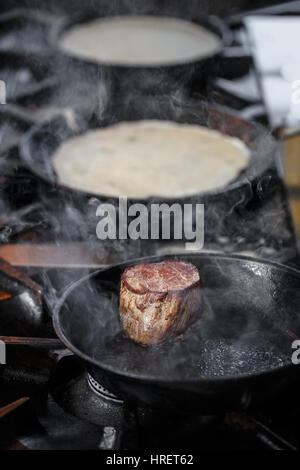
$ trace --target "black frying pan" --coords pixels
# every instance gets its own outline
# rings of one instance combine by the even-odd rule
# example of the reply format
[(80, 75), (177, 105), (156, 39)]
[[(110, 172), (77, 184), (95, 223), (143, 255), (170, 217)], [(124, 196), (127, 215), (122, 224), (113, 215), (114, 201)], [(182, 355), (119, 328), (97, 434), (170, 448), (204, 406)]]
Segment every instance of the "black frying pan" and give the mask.
[[(105, 75), (109, 77), (111, 93), (115, 98), (116, 94), (126, 93), (130, 90), (138, 90), (156, 94), (160, 91), (170, 92), (184, 86), (191, 86), (199, 89), (204, 85), (209, 77), (217, 73), (222, 46), (229, 46), (232, 41), (232, 34), (224, 22), (215, 16), (204, 15), (199, 8), (192, 5), (188, 6), (183, 2), (174, 2), (151, 0), (150, 1), (132, 2), (125, 1), (113, 2), (102, 2), (101, 7), (95, 10), (84, 8), (54, 25), (50, 32), (49, 39), (50, 45), (68, 62), (69, 66), (81, 69), (83, 73), (95, 73), (97, 77)], [(149, 15), (179, 18), (202, 26), (217, 35), (221, 41), (221, 48), (212, 55), (202, 58), (174, 63), (169, 65), (137, 66), (111, 64), (80, 57), (65, 51), (59, 46), (59, 40), (71, 27), (97, 19), (125, 15)]]
[(258, 405), (274, 399), (299, 376), (300, 370), (291, 361), (293, 351), (292, 343), (300, 334), (300, 272), (282, 265), (244, 257), (200, 254), (186, 254), (176, 257), (195, 263), (201, 275), (203, 286), (203, 309), (198, 321), (181, 336), (150, 347), (141, 346), (128, 339), (122, 331), (119, 321), (119, 291), (121, 274), (127, 266), (142, 262), (154, 262), (175, 257), (150, 257), (125, 263), (88, 275), (71, 286), (65, 293), (55, 308), (54, 325), (57, 334), (64, 344), (85, 362), (92, 376), (113, 392), (131, 402), (138, 400), (154, 406), (167, 406), (179, 409), (197, 408), (206, 413)]
[[(78, 234), (85, 230), (83, 238), (96, 238), (96, 227), (99, 219), (96, 215), (96, 209), (99, 203), (105, 202), (112, 203), (118, 208), (118, 197), (113, 198), (103, 194), (94, 194), (69, 188), (59, 183), (52, 164), (52, 158), (59, 146), (68, 139), (93, 128), (104, 127), (122, 121), (134, 121), (144, 119), (155, 119), (168, 120), (181, 123), (199, 124), (219, 131), (225, 135), (236, 137), (244, 141), (251, 151), (251, 156), (247, 169), (239, 174), (236, 179), (225, 187), (189, 196), (166, 198), (155, 196), (144, 199), (128, 199), (128, 204), (140, 202), (144, 204), (158, 203), (205, 204), (205, 231), (206, 241), (215, 240), (216, 236), (222, 233), (229, 237), (236, 237), (237, 224), (243, 228), (247, 209), (253, 218), (253, 208), (258, 206), (274, 192), (274, 188), (282, 184), (278, 177), (275, 162), (279, 155), (279, 149), (277, 143), (267, 130), (257, 124), (247, 122), (226, 109), (221, 109), (203, 102), (188, 99), (180, 101), (163, 96), (145, 97), (130, 95), (117, 103), (108, 103), (101, 113), (87, 119), (82, 117), (76, 130), (62, 115), (34, 127), (21, 140), (20, 153), (23, 163), (37, 176), (43, 187), (42, 194), (50, 203), (50, 207), (60, 213), (59, 208), (66, 203), (75, 209), (79, 223), (73, 218), (69, 221), (70, 214), (62, 207), (63, 216), (61, 226), (71, 225)], [(260, 231), (246, 235), (253, 240), (256, 236), (261, 237)], [(155, 195), (155, 181), (153, 181), (153, 191)], [(145, 254), (141, 252), (132, 257)], [(47, 184), (46, 191), (43, 183)]]
[[(76, 125), (62, 116), (58, 116), (48, 121), (33, 127), (25, 135), (20, 144), (20, 155), (24, 164), (40, 179), (49, 184), (56, 189), (62, 189), (65, 197), (68, 195), (77, 202), (83, 197), (87, 203), (87, 198), (94, 197), (118, 204), (118, 197), (109, 197), (104, 194), (95, 194), (73, 189), (59, 183), (52, 162), (52, 158), (60, 145), (68, 139), (86, 132), (91, 129), (104, 127), (124, 121), (136, 121), (147, 119), (169, 120), (180, 123), (201, 125), (218, 131), (227, 136), (237, 137), (248, 146), (251, 154), (248, 167), (238, 175), (236, 179), (224, 187), (191, 196), (164, 198), (157, 196), (150, 197), (146, 199), (134, 199), (129, 202), (151, 202), (179, 202), (183, 203), (192, 202), (224, 201), (224, 195), (227, 195), (226, 201), (229, 211), (242, 197), (252, 197), (255, 190), (251, 185), (259, 182), (265, 175), (268, 179), (275, 177), (274, 170), (275, 163), (279, 156), (278, 144), (266, 129), (258, 124), (245, 121), (228, 109), (223, 107), (216, 107), (201, 101), (196, 101), (192, 99), (177, 100), (161, 95), (151, 97), (129, 94), (127, 98), (117, 102), (107, 104), (100, 114), (96, 114), (88, 119), (84, 117), (78, 118)], [(155, 194), (155, 181), (153, 184)]]

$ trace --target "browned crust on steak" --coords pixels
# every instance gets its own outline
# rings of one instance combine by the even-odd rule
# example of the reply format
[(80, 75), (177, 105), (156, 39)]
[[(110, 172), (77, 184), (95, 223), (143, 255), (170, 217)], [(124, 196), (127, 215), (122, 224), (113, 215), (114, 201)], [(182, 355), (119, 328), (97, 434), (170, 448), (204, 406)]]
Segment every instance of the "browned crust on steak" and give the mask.
[[(121, 279), (120, 302), (120, 320), (125, 333), (136, 342), (144, 344), (152, 344), (160, 342), (171, 336), (180, 334), (197, 319), (201, 304), (201, 283), (198, 270), (194, 265), (180, 261), (166, 261), (166, 262), (130, 267), (125, 270)], [(144, 277), (146, 272), (146, 282)]]
[(191, 286), (200, 279), (199, 273), (196, 267), (191, 263), (178, 260), (174, 260), (172, 261), (165, 261), (158, 263), (146, 264), (142, 264), (135, 266), (128, 267), (124, 272), (121, 279), (126, 283), (126, 287), (133, 292), (139, 294), (143, 294), (147, 292), (158, 292), (158, 293), (174, 291), (180, 291)]

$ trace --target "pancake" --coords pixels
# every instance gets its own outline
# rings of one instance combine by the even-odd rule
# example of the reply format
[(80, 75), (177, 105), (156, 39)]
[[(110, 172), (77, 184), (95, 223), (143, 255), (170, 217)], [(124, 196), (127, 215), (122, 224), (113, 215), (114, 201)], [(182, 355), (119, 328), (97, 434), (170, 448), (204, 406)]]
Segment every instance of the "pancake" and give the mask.
[(239, 139), (226, 136), (216, 131), (197, 125), (179, 124), (174, 122), (154, 120), (142, 120), (135, 122), (125, 122), (104, 128), (93, 130), (65, 141), (57, 150), (53, 157), (53, 163), (59, 182), (72, 188), (100, 195), (115, 196), (126, 196), (130, 198), (146, 198), (150, 196), (173, 197), (180, 197), (224, 187), (236, 178), (240, 172), (248, 166), (249, 158), (249, 150)]
[(191, 22), (175, 18), (159, 16), (116, 16), (99, 19), (71, 27), (60, 39), (60, 47), (68, 53), (85, 59), (118, 65), (139, 66), (149, 66), (177, 64), (201, 59), (212, 56), (221, 49), (221, 41), (217, 35), (201, 26)]

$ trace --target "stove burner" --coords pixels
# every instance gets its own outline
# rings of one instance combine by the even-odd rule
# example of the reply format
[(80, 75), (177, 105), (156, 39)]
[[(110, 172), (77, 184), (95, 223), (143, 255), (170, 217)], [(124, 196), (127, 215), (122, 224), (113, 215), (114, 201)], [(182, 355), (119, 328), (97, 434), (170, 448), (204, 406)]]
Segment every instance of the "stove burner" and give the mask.
[(89, 386), (93, 391), (97, 395), (102, 398), (110, 400), (121, 404), (123, 401), (116, 396), (110, 392), (100, 384), (89, 374), (88, 374), (87, 378)]

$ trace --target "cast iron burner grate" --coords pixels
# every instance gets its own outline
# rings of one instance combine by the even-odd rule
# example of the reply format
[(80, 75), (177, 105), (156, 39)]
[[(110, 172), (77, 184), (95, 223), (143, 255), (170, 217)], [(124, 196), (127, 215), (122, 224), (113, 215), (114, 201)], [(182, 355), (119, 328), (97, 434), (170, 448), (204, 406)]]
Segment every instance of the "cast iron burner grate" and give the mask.
[[(298, 399), (298, 385), (289, 391), (280, 401), (256, 412), (229, 412), (224, 415), (204, 416), (197, 413), (169, 413), (163, 410), (156, 410), (140, 404), (137, 408), (127, 404), (113, 395), (91, 377), (77, 358), (65, 350), (44, 352), (38, 351), (34, 348), (22, 349), (18, 346), (10, 346), (10, 365), (1, 369), (0, 380), (1, 390), (0, 413), (0, 426), (4, 431), (0, 440), (0, 448), (57, 449), (153, 449), (162, 450), (176, 446), (176, 450), (235, 449), (247, 449), (251, 450), (268, 449), (298, 449), (300, 444), (298, 425), (300, 414)], [(29, 397), (3, 418), (1, 413), (2, 407), (23, 397)]]
[[(203, 416), (196, 413), (171, 415), (162, 410), (155, 410), (142, 406), (135, 408), (129, 407), (120, 400), (117, 403), (103, 394), (95, 393), (88, 383), (88, 375), (73, 356), (64, 356), (58, 363), (48, 390), (44, 390), (10, 414), (10, 418), (5, 423), (7, 433), (21, 445), (30, 449), (99, 449), (114, 450), (118, 449), (131, 450), (137, 449), (144, 450), (151, 449), (162, 450), (176, 447), (177, 451), (217, 449), (255, 450), (270, 449), (296, 450), (299, 446), (299, 436), (297, 429), (300, 412), (297, 403), (297, 394), (293, 393), (293, 403), (285, 410), (280, 409), (256, 414), (240, 412), (230, 412), (220, 416)], [(291, 397), (283, 397), (286, 407)], [(6, 449), (13, 444), (6, 441)]]
[(95, 393), (101, 398), (111, 400), (118, 403), (122, 403), (123, 401), (119, 399), (113, 394), (110, 392), (93, 378), (89, 373), (87, 379), (89, 385), (94, 392)]

